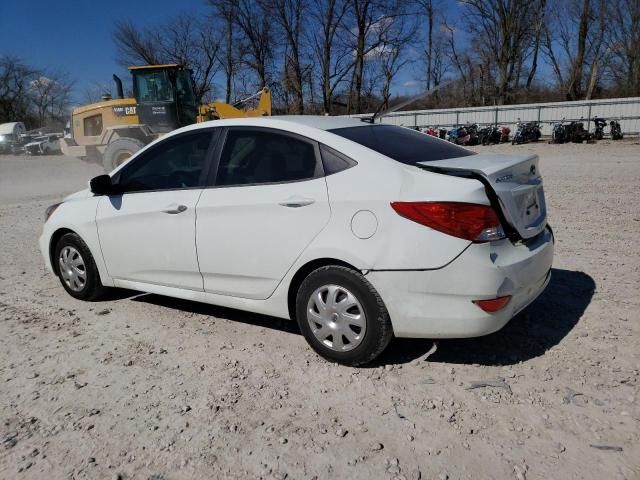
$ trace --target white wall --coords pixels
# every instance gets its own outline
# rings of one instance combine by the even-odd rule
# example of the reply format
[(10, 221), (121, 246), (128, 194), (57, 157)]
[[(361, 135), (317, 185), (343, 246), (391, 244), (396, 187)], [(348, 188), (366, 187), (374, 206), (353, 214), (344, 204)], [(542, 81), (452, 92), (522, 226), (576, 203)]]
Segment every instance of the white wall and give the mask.
[[(509, 126), (514, 131), (518, 118), (524, 121), (540, 121), (543, 135), (551, 135), (552, 124), (563, 119), (566, 121), (581, 120), (585, 122), (585, 128), (593, 131), (594, 123), (588, 121), (596, 116), (603, 118), (609, 121), (614, 119), (620, 121), (623, 132), (627, 135), (640, 135), (640, 97), (570, 102), (559, 102), (491, 107), (475, 107), (427, 110), (420, 110), (396, 112), (382, 118), (381, 122), (411, 127), (417, 126), (422, 127), (432, 126), (437, 127), (448, 127), (467, 123), (477, 123), (482, 126), (495, 123)], [(356, 118), (370, 115), (351, 115)], [(606, 126), (605, 133), (610, 132)]]

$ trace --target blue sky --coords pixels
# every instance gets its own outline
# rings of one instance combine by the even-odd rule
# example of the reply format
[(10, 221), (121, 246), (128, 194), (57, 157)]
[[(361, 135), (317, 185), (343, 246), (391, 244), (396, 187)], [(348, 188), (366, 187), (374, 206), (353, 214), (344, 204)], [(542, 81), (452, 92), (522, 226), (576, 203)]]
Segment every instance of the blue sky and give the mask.
[(129, 18), (143, 25), (159, 23), (180, 12), (194, 10), (203, 10), (204, 0), (156, 0), (150, 1), (128, 0), (87, 1), (77, 0), (0, 0), (0, 54), (16, 55), (32, 66), (68, 73), (76, 82), (78, 101), (85, 89), (97, 83), (111, 83), (111, 74), (122, 71), (115, 61), (116, 54), (111, 36), (114, 22), (119, 19)]
[[(76, 101), (82, 103), (84, 91), (98, 84), (112, 85), (111, 74), (116, 73), (127, 79), (128, 73), (118, 66), (115, 60), (116, 54), (112, 39), (112, 29), (115, 21), (122, 19), (131, 19), (140, 26), (158, 24), (181, 12), (188, 11), (206, 12), (205, 0), (108, 0), (101, 3), (97, 1), (65, 0), (0, 0), (0, 54), (16, 55), (32, 66), (66, 73), (76, 81)], [(395, 81), (394, 93), (416, 93), (420, 87), (412, 84), (411, 79), (421, 76), (418, 64), (404, 69)], [(455, 1), (448, 0), (449, 8), (455, 8)]]

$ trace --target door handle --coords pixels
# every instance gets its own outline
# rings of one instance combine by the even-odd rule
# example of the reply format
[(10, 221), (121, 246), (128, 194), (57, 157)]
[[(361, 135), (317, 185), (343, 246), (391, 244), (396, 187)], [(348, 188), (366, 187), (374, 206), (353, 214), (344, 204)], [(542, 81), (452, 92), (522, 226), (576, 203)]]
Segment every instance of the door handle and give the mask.
[(172, 214), (178, 214), (183, 212), (187, 210), (188, 207), (184, 205), (178, 205), (178, 206), (174, 208), (171, 208), (164, 210), (163, 209), (163, 213)]
[(278, 204), (285, 207), (293, 208), (297, 208), (310, 205), (316, 202), (314, 199), (298, 197), (292, 197)]

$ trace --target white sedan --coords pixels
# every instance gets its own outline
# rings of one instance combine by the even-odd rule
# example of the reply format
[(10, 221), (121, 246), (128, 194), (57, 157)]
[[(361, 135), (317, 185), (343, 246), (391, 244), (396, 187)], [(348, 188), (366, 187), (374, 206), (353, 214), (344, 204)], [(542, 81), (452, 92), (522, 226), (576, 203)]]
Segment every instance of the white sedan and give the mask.
[(112, 172), (92, 179), (88, 188), (48, 208), (40, 245), (47, 267), (60, 278), (63, 288), (76, 299), (95, 300), (108, 287), (119, 287), (230, 307), (297, 321), (311, 348), (329, 360), (357, 366), (371, 361), (383, 351), (392, 337), (449, 338), (482, 336), (498, 330), (539, 295), (549, 282), (554, 248), (553, 234), (547, 225), (544, 193), (536, 156), (481, 155), (410, 129), (343, 118), (300, 116), (212, 121), (180, 129), (150, 144)]

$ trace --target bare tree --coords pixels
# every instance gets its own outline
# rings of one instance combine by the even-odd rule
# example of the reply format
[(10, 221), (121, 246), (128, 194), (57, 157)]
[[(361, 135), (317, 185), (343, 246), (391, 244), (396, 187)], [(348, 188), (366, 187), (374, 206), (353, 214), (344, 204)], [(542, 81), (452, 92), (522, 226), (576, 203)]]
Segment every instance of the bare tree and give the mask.
[(608, 61), (610, 49), (604, 46), (609, 32), (608, 23), (608, 16), (605, 0), (600, 0), (599, 2), (597, 27), (594, 36), (590, 49), (590, 63), (589, 76), (586, 84), (587, 88), (585, 96), (586, 99), (591, 99), (600, 80), (600, 67)]
[(640, 96), (640, 0), (615, 0), (609, 7), (611, 26), (611, 42), (610, 46), (611, 58), (611, 64), (609, 68), (609, 73), (614, 84), (619, 93), (623, 95)]
[(537, 71), (539, 55), (541, 47), (542, 37), (545, 26), (546, 4), (546, 0), (537, 0), (537, 4), (534, 5), (535, 11), (535, 23), (533, 47), (532, 60), (531, 67), (527, 78), (526, 87), (528, 91), (531, 87)]
[(89, 86), (84, 88), (82, 92), (82, 101), (87, 104), (99, 102), (104, 96), (112, 96), (113, 88), (113, 84), (109, 83), (109, 84), (101, 82), (94, 82)]
[(495, 69), (497, 74), (496, 99), (500, 105), (508, 102), (510, 88), (518, 81), (526, 53), (531, 47), (531, 28), (533, 24), (535, 8), (531, 8), (531, 2), (527, 0), (462, 0), (461, 4), (468, 12), (466, 24), (469, 31), (475, 34), (474, 40), (482, 47), (480, 51), (485, 56), (484, 63)]
[(375, 56), (375, 51), (381, 47), (387, 40), (392, 31), (397, 32), (398, 30), (394, 28), (398, 20), (403, 18), (406, 14), (407, 3), (400, 1), (366, 0), (350, 0), (350, 26), (344, 30), (350, 34), (354, 60), (350, 88), (348, 111), (362, 112), (362, 96), (366, 62), (371, 55)]
[(345, 78), (353, 64), (350, 48), (343, 42), (340, 36), (341, 31), (344, 27), (344, 18), (349, 6), (348, 0), (319, 0), (314, 2), (315, 6), (311, 13), (312, 23), (320, 26), (320, 28), (313, 29), (310, 38), (315, 57), (321, 71), (320, 76), (324, 113), (329, 114), (333, 112), (333, 99), (335, 91)]
[(592, 97), (600, 81), (602, 70), (608, 60), (611, 50), (609, 46), (610, 22), (611, 9), (607, 2), (600, 0), (570, 0), (563, 2), (556, 1), (555, 7), (561, 6), (566, 14), (554, 17), (553, 21), (549, 23), (545, 37), (544, 50), (547, 57), (551, 63), (560, 88), (564, 93), (565, 98), (569, 100), (576, 100), (587, 97)]
[(209, 22), (203, 21), (194, 15), (183, 13), (172, 19), (168, 22), (159, 26), (140, 29), (131, 22), (126, 20), (116, 23), (113, 36), (118, 54), (118, 63), (124, 66), (139, 64), (148, 64), (179, 63), (192, 71), (196, 98), (198, 102), (209, 97), (213, 87), (213, 79), (219, 67), (218, 56), (219, 43), (214, 26)]
[(74, 82), (70, 81), (67, 76), (59, 73), (51, 73), (53, 74), (43, 75), (33, 80), (29, 84), (29, 94), (36, 111), (39, 126), (44, 126), (50, 121), (61, 121), (65, 116), (67, 110), (71, 103), (71, 99)]
[(301, 40), (301, 36), (304, 23), (304, 18), (307, 14), (307, 0), (269, 0), (270, 9), (274, 12), (276, 21), (277, 21), (285, 39), (286, 48), (284, 49), (285, 79), (285, 83), (292, 94), (293, 98), (293, 102), (291, 106), (291, 112), (300, 114), (304, 113), (304, 94), (303, 89), (304, 83), (303, 78), (305, 68), (302, 63), (303, 47)]
[[(583, 71), (584, 65), (588, 31), (589, 31), (591, 14), (591, 0), (581, 0), (582, 7), (580, 10), (579, 25), (576, 38), (576, 45), (575, 54), (571, 60), (571, 65), (567, 88), (567, 100), (578, 100), (582, 95), (582, 89)], [(568, 33), (565, 37), (565, 48), (568, 55), (572, 55), (569, 46)]]
[(140, 64), (152, 65), (161, 63), (166, 60), (161, 56), (160, 39), (157, 32), (149, 30), (142, 30), (137, 27), (129, 19), (116, 22), (113, 33), (113, 39), (117, 53), (117, 62), (124, 67)]
[(434, 57), (433, 38), (434, 21), (435, 17), (433, 5), (433, 0), (417, 0), (417, 4), (421, 8), (422, 12), (426, 18), (426, 44), (424, 48), (424, 52), (426, 60), (426, 88), (428, 91), (431, 87), (433, 82), (433, 69), (435, 61)]
[(388, 108), (391, 97), (391, 89), (393, 80), (401, 69), (408, 63), (408, 59), (403, 57), (403, 51), (399, 45), (390, 44), (384, 46), (385, 50), (380, 60), (381, 70), (383, 82), (382, 83), (381, 93), (382, 100), (381, 104), (384, 108)]
[(18, 121), (26, 121), (30, 115), (31, 99), (29, 95), (29, 91), (30, 83), (41, 75), (42, 72), (24, 63), (22, 59), (14, 56), (5, 55), (0, 57), (0, 123)]
[(242, 35), (240, 40), (243, 44), (243, 50), (244, 54), (243, 61), (257, 75), (259, 89), (268, 85), (268, 68), (273, 56), (273, 39), (272, 30), (273, 26), (272, 13), (266, 0), (239, 0), (236, 22)]
[(239, 5), (239, 0), (209, 0), (209, 4), (213, 10), (213, 14), (212, 23), (220, 25), (222, 36), (221, 45), (219, 51), (219, 58), (225, 77), (225, 103), (231, 103), (234, 78), (242, 53), (236, 44), (237, 37), (235, 29), (236, 24), (235, 21), (238, 11)]

